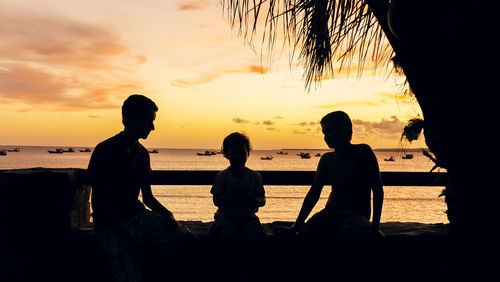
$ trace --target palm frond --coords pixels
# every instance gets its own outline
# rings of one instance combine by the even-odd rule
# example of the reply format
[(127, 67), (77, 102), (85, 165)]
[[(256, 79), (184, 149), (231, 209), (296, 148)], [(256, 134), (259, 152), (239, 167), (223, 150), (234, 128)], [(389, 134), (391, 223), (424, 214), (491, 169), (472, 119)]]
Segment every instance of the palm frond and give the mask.
[(360, 74), (366, 61), (371, 60), (376, 66), (381, 63), (388, 64), (393, 54), (389, 44), (385, 44), (385, 35), (366, 2), (362, 0), (221, 0), (223, 9), (232, 26), (237, 26), (240, 32), (248, 41), (252, 42), (261, 22), (262, 26), (262, 46), (272, 52), (280, 29), (284, 37), (284, 41), (291, 49), (292, 58), (296, 55), (298, 60), (305, 66), (304, 77), (308, 90), (313, 82), (319, 83), (326, 75), (333, 75), (333, 63), (340, 62), (340, 69), (350, 66), (357, 58), (358, 66), (358, 74)]

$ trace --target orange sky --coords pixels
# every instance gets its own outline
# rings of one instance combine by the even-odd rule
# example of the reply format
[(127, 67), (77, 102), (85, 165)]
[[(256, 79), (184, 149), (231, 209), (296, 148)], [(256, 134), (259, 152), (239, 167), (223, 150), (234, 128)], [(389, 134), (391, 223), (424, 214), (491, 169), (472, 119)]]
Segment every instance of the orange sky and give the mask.
[[(130, 94), (141, 93), (153, 99), (159, 107), (155, 131), (143, 143), (150, 147), (165, 147), (218, 148), (224, 136), (234, 131), (242, 131), (248, 134), (255, 149), (294, 148), (325, 148), (318, 123), (323, 115), (334, 110), (344, 110), (352, 117), (354, 126), (353, 143), (369, 143), (373, 148), (400, 147), (399, 137), (407, 120), (421, 114), (418, 103), (403, 95), (401, 83), (405, 79), (381, 70), (366, 70), (359, 80), (355, 75), (338, 74), (332, 79), (322, 81), (321, 86), (305, 92), (301, 66), (289, 66), (287, 55), (276, 52), (272, 58), (261, 57), (259, 41), (249, 45), (234, 31), (223, 17), (217, 0), (193, 1), (94, 1), (24, 1), (0, 0), (0, 131), (0, 145), (15, 145), (92, 146), (122, 129), (120, 110), (122, 101)], [(411, 146), (425, 146), (424, 141), (416, 141)]]

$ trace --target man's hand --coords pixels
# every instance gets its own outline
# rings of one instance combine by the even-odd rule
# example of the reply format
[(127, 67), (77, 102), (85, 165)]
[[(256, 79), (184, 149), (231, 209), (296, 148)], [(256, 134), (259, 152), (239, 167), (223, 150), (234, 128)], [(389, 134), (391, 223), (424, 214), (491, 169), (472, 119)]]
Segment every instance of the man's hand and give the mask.
[(169, 232), (177, 230), (177, 228), (180, 226), (174, 217), (173, 213), (166, 209), (166, 208), (162, 210), (163, 215), (164, 213), (166, 225), (165, 227)]

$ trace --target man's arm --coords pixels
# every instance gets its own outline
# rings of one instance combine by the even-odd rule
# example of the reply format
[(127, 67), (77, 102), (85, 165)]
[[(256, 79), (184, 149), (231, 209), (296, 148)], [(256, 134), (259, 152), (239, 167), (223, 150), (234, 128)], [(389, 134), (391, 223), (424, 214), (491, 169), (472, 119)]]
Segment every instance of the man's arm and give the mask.
[(319, 162), (316, 174), (312, 185), (305, 198), (298, 216), (292, 228), (291, 232), (296, 232), (302, 226), (319, 199), (324, 185), (324, 169), (326, 162), (323, 155)]
[(141, 190), (144, 204), (152, 210), (161, 212), (169, 216), (174, 220), (176, 220), (175, 219), (172, 213), (157, 200), (152, 193), (151, 186), (150, 184), (144, 184), (141, 186)]

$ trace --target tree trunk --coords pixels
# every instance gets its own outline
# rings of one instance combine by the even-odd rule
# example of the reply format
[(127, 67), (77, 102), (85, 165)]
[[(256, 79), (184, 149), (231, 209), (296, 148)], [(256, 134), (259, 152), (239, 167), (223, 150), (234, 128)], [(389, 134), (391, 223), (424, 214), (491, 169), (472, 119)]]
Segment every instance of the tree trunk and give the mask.
[[(396, 12), (400, 13), (388, 27), (386, 16), (389, 5), (386, 0), (368, 0), (369, 5), (386, 33), (413, 92), (423, 112), (426, 144), (435, 155), (440, 165), (448, 171), (449, 183), (444, 191), (453, 249), (460, 249), (460, 253), (474, 252), (482, 258), (481, 263), (486, 262), (485, 257), (486, 252), (493, 242), (492, 224), (496, 225), (498, 211), (496, 207), (498, 183), (493, 187), (493, 172), (487, 157), (492, 155), (492, 148), (486, 144), (487, 136), (492, 120), (488, 118), (488, 98), (493, 96), (493, 87), (487, 77), (487, 68), (491, 63), (480, 55), (496, 57), (496, 51), (488, 48), (492, 33), (487, 37), (483, 37), (487, 32), (479, 32), (493, 28), (486, 24), (482, 18), (478, 3), (460, 7), (460, 2), (440, 1), (429, 6), (429, 2), (406, 0), (409, 5)], [(456, 269), (463, 270), (464, 256), (459, 256), (462, 263)], [(402, 1), (393, 0), (391, 5)]]

